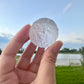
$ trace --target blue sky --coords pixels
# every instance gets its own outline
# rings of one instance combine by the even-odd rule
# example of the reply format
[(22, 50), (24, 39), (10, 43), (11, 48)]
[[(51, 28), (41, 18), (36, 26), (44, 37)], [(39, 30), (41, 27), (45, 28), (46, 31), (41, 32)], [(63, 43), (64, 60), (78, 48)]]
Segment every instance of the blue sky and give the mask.
[(70, 43), (74, 44), (83, 45), (84, 43), (84, 0), (0, 0), (0, 33), (6, 33), (8, 34), (15, 35), (23, 26), (27, 24), (31, 24), (36, 20), (43, 17), (47, 17), (52, 19), (56, 22), (59, 29), (59, 38), (57, 38), (61, 40), (65, 43)]

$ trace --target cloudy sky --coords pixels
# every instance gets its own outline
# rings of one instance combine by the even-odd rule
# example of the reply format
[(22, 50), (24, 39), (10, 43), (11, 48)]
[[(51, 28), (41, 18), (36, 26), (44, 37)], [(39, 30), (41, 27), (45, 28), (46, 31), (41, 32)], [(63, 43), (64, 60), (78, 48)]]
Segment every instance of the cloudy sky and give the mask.
[(57, 24), (57, 25), (59, 29), (59, 37), (58, 39), (62, 40), (64, 43), (64, 47), (73, 48), (78, 48), (84, 45), (84, 0), (0, 0), (0, 47), (3, 48), (4, 48), (7, 43), (9, 42), (10, 38), (16, 34), (16, 32), (18, 32), (23, 26), (27, 24), (31, 24), (36, 20), (39, 18), (46, 17), (53, 19)]

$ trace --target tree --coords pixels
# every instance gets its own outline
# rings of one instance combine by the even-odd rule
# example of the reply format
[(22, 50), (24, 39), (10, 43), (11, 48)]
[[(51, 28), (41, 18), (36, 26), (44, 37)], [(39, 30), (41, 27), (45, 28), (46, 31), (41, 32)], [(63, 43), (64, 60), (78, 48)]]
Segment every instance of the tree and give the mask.
[(72, 53), (76, 53), (77, 51), (77, 49), (71, 49), (70, 52)]
[(63, 53), (67, 53), (70, 52), (69, 48), (64, 48), (59, 52)]
[(81, 52), (82, 58), (81, 62), (83, 67), (84, 67), (84, 47), (83, 47), (79, 49), (80, 54)]
[(0, 55), (2, 52), (1, 47), (0, 49)]
[(68, 52), (70, 51), (69, 48), (65, 48), (61, 51)]

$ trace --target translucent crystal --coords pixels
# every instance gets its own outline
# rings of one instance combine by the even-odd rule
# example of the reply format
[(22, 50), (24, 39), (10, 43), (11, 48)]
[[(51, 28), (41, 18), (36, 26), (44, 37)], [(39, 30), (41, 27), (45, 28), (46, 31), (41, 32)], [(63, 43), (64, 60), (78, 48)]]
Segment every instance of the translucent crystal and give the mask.
[(56, 40), (58, 36), (58, 29), (56, 23), (52, 20), (48, 18), (41, 18), (39, 19), (33, 23), (30, 29), (29, 34), (30, 39), (32, 43), (33, 43), (39, 47), (46, 48), (53, 44)]

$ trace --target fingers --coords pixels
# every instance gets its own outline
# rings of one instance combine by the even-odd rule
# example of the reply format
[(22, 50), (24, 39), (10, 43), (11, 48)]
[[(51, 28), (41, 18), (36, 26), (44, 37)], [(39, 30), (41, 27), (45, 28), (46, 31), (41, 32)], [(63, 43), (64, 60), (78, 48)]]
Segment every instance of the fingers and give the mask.
[(44, 52), (44, 48), (41, 48), (39, 47), (37, 52), (33, 61), (30, 65), (29, 70), (35, 73), (39, 72), (38, 71), (38, 70), (42, 56)]
[(2, 55), (3, 55), (12, 56), (10, 55), (15, 56), (16, 55), (18, 51), (22, 46), (25, 42), (29, 40), (29, 31), (30, 25), (27, 25), (23, 27), (14, 37), (8, 44), (4, 49), (2, 53)]
[(31, 58), (36, 48), (36, 46), (32, 43), (30, 41), (30, 43), (23, 53), (20, 59), (19, 60), (19, 61), (16, 67), (17, 68), (25, 70), (27, 69), (30, 63)]
[(0, 68), (1, 68), (3, 73), (6, 73), (12, 70), (13, 68), (14, 70), (16, 59), (16, 57), (15, 57), (18, 51), (22, 46), (25, 42), (29, 40), (29, 33), (28, 35), (29, 31), (30, 25), (27, 25), (23, 27), (15, 36), (8, 44), (3, 51), (1, 55), (1, 63), (0, 61), (1, 65)]
[[(44, 84), (56, 84), (55, 77), (55, 64), (58, 53), (62, 45), (62, 42), (58, 41), (56, 42), (51, 46), (47, 49), (43, 55), (43, 56), (39, 69), (38, 73), (37, 80), (42, 80), (40, 81)], [(46, 78), (46, 82), (43, 82), (43, 80), (45, 80)]]

